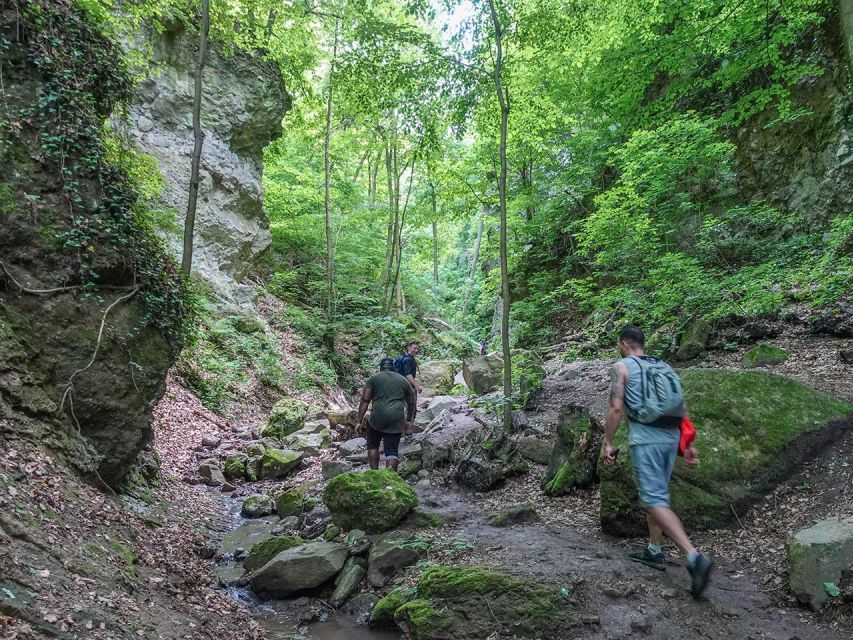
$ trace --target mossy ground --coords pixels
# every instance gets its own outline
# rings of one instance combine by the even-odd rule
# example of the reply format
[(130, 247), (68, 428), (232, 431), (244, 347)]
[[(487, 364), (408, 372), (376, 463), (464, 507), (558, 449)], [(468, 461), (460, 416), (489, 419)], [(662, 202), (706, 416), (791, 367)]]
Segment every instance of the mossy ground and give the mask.
[(748, 368), (752, 368), (775, 365), (786, 361), (790, 355), (787, 350), (765, 343), (760, 343), (745, 353), (743, 357), (743, 365)]
[[(766, 479), (784, 472), (784, 453), (798, 446), (795, 442), (798, 437), (818, 430), (829, 421), (840, 418), (853, 411), (852, 406), (781, 376), (763, 372), (690, 369), (682, 372), (687, 408), (697, 430), (696, 446), (702, 464), (691, 469), (677, 460), (670, 489), (673, 506), (690, 528), (726, 525), (733, 517), (730, 505), (749, 502), (760, 494)], [(634, 533), (642, 530), (642, 519), (638, 509), (626, 429), (622, 427), (613, 442), (622, 452), (615, 469), (599, 466), (601, 480), (601, 519), (605, 530), (614, 533)]]

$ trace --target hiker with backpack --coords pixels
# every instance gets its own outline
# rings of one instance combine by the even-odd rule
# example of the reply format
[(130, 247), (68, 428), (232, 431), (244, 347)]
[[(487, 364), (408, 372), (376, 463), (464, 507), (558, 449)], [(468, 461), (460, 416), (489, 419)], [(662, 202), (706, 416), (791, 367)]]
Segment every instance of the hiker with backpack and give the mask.
[[(379, 469), (379, 445), (382, 441), (386, 462), (386, 467), (396, 471), (399, 463), (399, 445), (403, 432), (411, 432), (415, 411), (415, 391), (406, 379), (394, 371), (394, 360), (387, 357), (381, 359), (379, 372), (369, 377), (365, 383), (357, 416), (358, 431), (366, 433), (368, 462), (371, 469)], [(369, 422), (366, 417), (368, 406), (372, 406)]]
[[(614, 466), (619, 452), (612, 444), (624, 412), (627, 408), (629, 427), (628, 443), (641, 505), (646, 512), (650, 542), (644, 550), (629, 555), (631, 560), (661, 570), (667, 569), (661, 546), (663, 532), (673, 541), (687, 559), (686, 565), (691, 577), (691, 592), (697, 599), (706, 588), (714, 561), (696, 550), (686, 532), (678, 515), (670, 508), (669, 483), (682, 438), (682, 422), (689, 425), (680, 378), (668, 364), (644, 353), (644, 332), (635, 326), (628, 326), (619, 334), (618, 347), (622, 359), (611, 368), (611, 385), (603, 450), (604, 464)], [(691, 442), (686, 442), (683, 454), (688, 465), (698, 464), (698, 455)]]
[(411, 340), (407, 345), (405, 350), (394, 362), (394, 368), (396, 372), (406, 378), (409, 382), (414, 390), (419, 394), (423, 392), (423, 387), (416, 382), (416, 378), (418, 367), (416, 357), (420, 352), (420, 346), (418, 340)]

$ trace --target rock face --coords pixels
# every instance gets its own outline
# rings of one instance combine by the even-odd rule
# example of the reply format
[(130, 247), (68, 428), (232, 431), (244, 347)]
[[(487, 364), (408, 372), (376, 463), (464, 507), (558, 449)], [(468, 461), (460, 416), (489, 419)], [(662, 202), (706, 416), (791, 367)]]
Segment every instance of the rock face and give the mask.
[(337, 574), (343, 566), (348, 556), (347, 545), (327, 542), (313, 542), (282, 551), (250, 576), (250, 584), (255, 592), (263, 596), (282, 598), (301, 591), (319, 586)]
[(603, 426), (589, 415), (586, 410), (579, 407), (563, 407), (560, 413), (557, 431), (557, 437), (542, 484), (545, 494), (553, 496), (565, 495), (575, 488), (588, 486), (594, 481), (598, 457), (603, 438)]
[[(570, 622), (568, 607), (555, 589), (530, 579), (517, 578), (488, 567), (456, 567), (429, 568), (422, 574), (415, 592), (407, 602), (394, 608), (394, 619), (407, 636), (421, 640), (479, 640), (490, 637), (497, 628), (522, 630), (525, 638), (564, 638)], [(374, 608), (374, 614), (378, 619), (388, 607), (381, 600)], [(396, 605), (398, 601), (386, 603)]]
[[(851, 406), (778, 375), (756, 371), (740, 372), (723, 370), (689, 369), (681, 372), (687, 404), (698, 433), (696, 444), (702, 464), (694, 469), (677, 461), (670, 489), (673, 508), (678, 512), (688, 529), (723, 526), (734, 520), (733, 510), (741, 513), (779, 480), (788, 476), (797, 465), (838, 436), (837, 430), (843, 428), (841, 419), (853, 410)], [(602, 527), (605, 532), (617, 535), (641, 535), (645, 528), (644, 519), (638, 508), (629, 451), (625, 441), (626, 435), (622, 428), (613, 442), (623, 450), (614, 467), (599, 465)]]
[[(275, 64), (236, 50), (225, 55), (216, 43), (212, 41), (204, 73), (204, 95), (201, 111), (205, 138), (201, 162), (199, 194), (195, 225), (193, 268), (222, 297), (231, 302), (244, 302), (253, 289), (238, 284), (255, 260), (270, 245), (269, 222), (262, 205), (262, 149), (281, 134), (281, 119), (290, 106), (290, 98), (284, 90), (280, 73)], [(156, 159), (165, 182), (162, 198), (163, 206), (181, 212), (185, 211), (193, 144), (192, 119), (194, 68), (197, 46), (196, 37), (179, 29), (150, 35), (146, 43), (151, 45), (159, 74), (139, 84), (130, 112), (132, 124), (128, 133), (140, 150)], [(176, 256), (180, 254), (181, 233), (167, 232), (166, 237)]]
[(791, 590), (799, 601), (817, 610), (827, 598), (827, 593), (823, 583), (840, 583), (843, 572), (853, 566), (853, 517), (841, 518), (829, 518), (788, 537), (787, 546), (790, 568), (789, 573)]
[(351, 472), (338, 475), (329, 482), (324, 492), (323, 499), (332, 515), (333, 522), (344, 530), (360, 529), (370, 533), (382, 532), (392, 528), (417, 506), (418, 500), (414, 492), (395, 472), (388, 470), (371, 470), (361, 473)]
[(440, 360), (419, 364), (417, 378), (419, 383), (423, 385), (427, 391), (428, 395), (438, 396), (448, 393), (454, 385), (454, 380), (456, 368), (452, 360)]

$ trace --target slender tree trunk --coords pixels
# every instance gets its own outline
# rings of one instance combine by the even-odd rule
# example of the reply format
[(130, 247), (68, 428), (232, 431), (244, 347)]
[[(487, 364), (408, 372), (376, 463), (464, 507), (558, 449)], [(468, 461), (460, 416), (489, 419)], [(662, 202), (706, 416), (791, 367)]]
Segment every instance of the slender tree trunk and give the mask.
[(394, 195), (394, 184), (392, 158), (390, 143), (385, 147), (385, 161), (387, 177), (387, 184), (389, 203), (389, 217), (387, 237), (385, 262), (380, 279), (380, 283), (383, 292), (382, 301), (383, 309), (385, 305), (385, 292), (388, 287), (388, 282), (393, 263), (394, 249), (396, 237), (396, 214), (394, 204), (395, 200)]
[(195, 72), (195, 79), (193, 113), (194, 148), (192, 158), (188, 202), (184, 230), (182, 264), (182, 269), (185, 275), (189, 276), (192, 264), (194, 227), (199, 187), (199, 175), (201, 155), (205, 136), (201, 126), (201, 106), (203, 91), (203, 74), (207, 56), (207, 47), (210, 21), (209, 0), (201, 0), (202, 21), (200, 31), (198, 57)]
[(502, 32), (499, 18), (495, 5), (495, 0), (488, 0), (490, 12), (495, 34), (496, 52), (494, 72), (494, 83), (500, 109), (500, 144), (499, 148), (500, 168), (499, 181), (500, 245), (501, 286), (503, 302), (502, 307), (502, 328), (501, 332), (503, 353), (503, 392), (506, 399), (504, 407), (504, 429), (509, 433), (512, 422), (512, 406), (511, 402), (512, 386), (511, 357), (509, 335), (509, 322), (510, 300), (507, 255), (507, 143), (508, 118), (510, 107), (508, 90), (502, 86), (502, 67), (503, 63)]
[(334, 281), (334, 264), (331, 219), (330, 174), (330, 153), (331, 131), (333, 108), (333, 88), (338, 39), (338, 25), (336, 20), (331, 66), (329, 76), (329, 82), (327, 99), (326, 112), (324, 151), (324, 201), (327, 265), (327, 324), (331, 325), (333, 318)]
[(481, 212), (471, 266), (468, 279), (468, 286), (466, 287), (465, 298), (463, 303), (462, 312), (463, 318), (467, 313), (471, 291), (473, 288), (479, 257), (484, 226), (484, 213)]
[(842, 30), (842, 34), (844, 42), (848, 65), (851, 73), (851, 78), (853, 78), (853, 0), (839, 0), (839, 14)]
[(432, 213), (433, 217), (432, 222), (433, 248), (433, 269), (434, 285), (437, 289), (439, 283), (438, 270), (438, 249), (437, 226), (437, 211), (436, 196), (434, 184), (430, 181), (431, 193)]
[(265, 37), (268, 42), (272, 38), (276, 17), (276, 12), (273, 7), (269, 12), (266, 25), (265, 32)]
[(372, 185), (369, 195), (371, 205), (375, 204), (376, 194), (377, 190), (378, 172), (381, 161), (381, 149), (377, 154), (376, 160), (373, 165), (372, 177), (371, 181)]
[(396, 273), (394, 281), (395, 282), (396, 300), (397, 308), (402, 310), (403, 306), (401, 273), (402, 253), (402, 232), (404, 224), (415, 171), (415, 162), (413, 159), (406, 196), (406, 198), (400, 219), (397, 240), (397, 256)]

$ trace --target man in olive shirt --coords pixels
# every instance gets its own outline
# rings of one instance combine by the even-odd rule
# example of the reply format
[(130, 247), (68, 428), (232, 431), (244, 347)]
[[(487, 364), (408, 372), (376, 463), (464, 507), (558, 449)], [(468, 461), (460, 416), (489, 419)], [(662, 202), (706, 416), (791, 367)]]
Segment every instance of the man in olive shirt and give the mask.
[[(398, 467), (398, 453), (400, 440), (404, 431), (410, 431), (416, 405), (416, 397), (413, 387), (406, 378), (394, 371), (394, 360), (386, 357), (381, 360), (379, 372), (369, 377), (365, 383), (358, 413), (359, 430), (366, 429), (368, 460), (371, 469), (379, 469), (379, 444), (382, 440), (386, 460), (386, 467), (396, 471)], [(372, 402), (369, 424), (365, 424), (365, 415)]]

